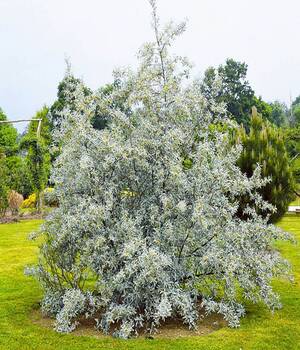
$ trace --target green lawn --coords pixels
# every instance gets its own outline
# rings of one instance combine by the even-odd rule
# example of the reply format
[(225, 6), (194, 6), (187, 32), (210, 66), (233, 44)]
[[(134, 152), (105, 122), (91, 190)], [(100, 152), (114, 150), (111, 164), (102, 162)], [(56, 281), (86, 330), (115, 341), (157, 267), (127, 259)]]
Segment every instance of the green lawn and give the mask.
[[(98, 349), (157, 349), (161, 350), (168, 349), (210, 349), (231, 350), (238, 349), (273, 350), (300, 349), (300, 246), (283, 243), (278, 243), (278, 247), (291, 262), (293, 266), (295, 280), (293, 284), (278, 280), (274, 282), (276, 290), (280, 293), (283, 305), (283, 309), (273, 314), (261, 306), (249, 306), (247, 316), (243, 320), (239, 329), (224, 328), (205, 336), (178, 339), (154, 340), (135, 339), (125, 341), (113, 339), (108, 337), (99, 339), (94, 337), (57, 334), (52, 330), (33, 323), (31, 319), (33, 310), (38, 308), (38, 303), (41, 296), (41, 292), (36, 281), (23, 275), (24, 265), (35, 261), (37, 252), (36, 243), (27, 240), (28, 233), (36, 229), (41, 221), (29, 221), (20, 223), (0, 225), (0, 349), (8, 350), (13, 349), (20, 350), (33, 349), (44, 350), (51, 349), (55, 350)], [(283, 228), (291, 232), (300, 240), (300, 217), (290, 215), (283, 218), (279, 224)]]
[(289, 204), (292, 206), (300, 206), (300, 197), (297, 197), (294, 201)]

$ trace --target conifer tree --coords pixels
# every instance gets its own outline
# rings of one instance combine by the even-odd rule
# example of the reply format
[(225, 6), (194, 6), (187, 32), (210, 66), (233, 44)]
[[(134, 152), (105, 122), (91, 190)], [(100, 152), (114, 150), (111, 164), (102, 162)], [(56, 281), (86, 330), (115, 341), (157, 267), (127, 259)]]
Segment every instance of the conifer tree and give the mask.
[[(270, 179), (269, 183), (258, 191), (266, 202), (267, 201), (278, 209), (271, 215), (270, 220), (275, 221), (278, 219), (287, 211), (288, 205), (293, 199), (295, 188), (295, 183), (292, 170), (289, 163), (289, 157), (285, 145), (284, 136), (282, 131), (263, 119), (257, 112), (254, 106), (252, 116), (250, 122), (250, 130), (248, 134), (242, 126), (238, 134), (238, 140), (243, 144), (243, 150), (238, 162), (242, 172), (247, 174), (248, 178), (252, 176), (258, 164), (262, 167), (262, 177)], [(245, 197), (241, 208), (249, 203), (249, 197)]]

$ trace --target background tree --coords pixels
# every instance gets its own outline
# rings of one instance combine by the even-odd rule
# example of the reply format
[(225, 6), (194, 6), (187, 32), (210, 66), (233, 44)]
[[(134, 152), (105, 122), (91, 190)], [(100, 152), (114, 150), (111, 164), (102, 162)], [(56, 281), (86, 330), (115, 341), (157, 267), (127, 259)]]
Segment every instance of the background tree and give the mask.
[(290, 113), (291, 122), (291, 126), (295, 126), (296, 128), (299, 124), (300, 126), (300, 96), (298, 96), (292, 103)]
[[(0, 123), (0, 147), (1, 151), (6, 157), (9, 156), (16, 154), (18, 150), (17, 135), (18, 137), (17, 131), (12, 125), (8, 123), (4, 123), (4, 124)], [(4, 113), (0, 107), (0, 121), (6, 121), (7, 119), (6, 115)]]
[(287, 126), (289, 121), (289, 112), (288, 108), (286, 104), (279, 101), (275, 101), (271, 103), (270, 102), (271, 112), (270, 118), (268, 118), (272, 123), (279, 127), (280, 126)]
[(67, 60), (67, 69), (65, 75), (63, 79), (58, 86), (57, 99), (50, 108), (49, 113), (50, 128), (58, 128), (61, 123), (62, 113), (65, 108), (74, 109), (74, 103), (73, 96), (72, 92), (74, 92), (78, 86), (82, 86), (83, 92), (85, 96), (91, 95), (92, 91), (82, 83), (82, 80), (78, 78), (75, 78), (71, 71), (71, 65)]
[(51, 141), (50, 128), (50, 124), (48, 118), (48, 107), (44, 107), (39, 111), (38, 111), (33, 119), (42, 119), (41, 128), (39, 138), (37, 135), (37, 130), (38, 124), (36, 121), (32, 121), (29, 125), (27, 133), (24, 136), (21, 141), (21, 149), (26, 152), (25, 158), (28, 171), (29, 181), (36, 195), (37, 201), (37, 209), (40, 213), (42, 206), (42, 193), (45, 188), (49, 178), (51, 162), (49, 147)]
[(218, 102), (226, 102), (227, 109), (231, 116), (240, 124), (248, 125), (249, 114), (254, 96), (254, 92), (246, 78), (247, 72), (247, 65), (244, 63), (238, 62), (232, 59), (227, 59), (225, 65), (221, 65), (217, 68), (210, 67), (206, 70), (202, 87), (202, 91), (207, 95), (212, 91), (212, 86), (217, 75), (219, 75), (222, 81), (222, 85), (217, 97)]
[[(300, 125), (296, 126), (298, 127), (290, 128), (285, 128), (284, 130), (285, 134), (286, 146), (288, 153), (289, 151), (291, 166), (293, 170), (294, 176), (298, 184), (300, 184)], [(299, 194), (299, 189), (298, 192)]]
[(261, 96), (257, 97), (258, 96), (254, 96), (252, 100), (252, 105), (249, 113), (248, 116), (250, 118), (252, 107), (255, 106), (257, 111), (263, 118), (263, 119), (268, 120), (272, 123), (273, 123), (272, 116), (272, 106), (268, 103), (262, 100)]
[[(17, 131), (12, 124), (7, 123), (4, 124), (0, 123), (0, 143), (1, 173), (1, 193), (3, 208), (8, 204), (6, 199), (8, 190), (14, 190), (21, 193), (25, 193), (30, 191), (30, 187), (27, 182), (28, 178), (27, 174), (26, 167), (22, 158), (19, 154), (18, 136)], [(4, 121), (8, 120), (6, 116), (0, 108), (0, 120)]]
[[(49, 115), (51, 129), (54, 127), (58, 128), (61, 123), (62, 113), (65, 108), (74, 109), (74, 102), (72, 99), (73, 94), (77, 87), (82, 88), (84, 96), (89, 96), (97, 101), (102, 100), (106, 100), (107, 104), (113, 108), (117, 108), (124, 112), (130, 113), (130, 111), (126, 109), (125, 103), (126, 99), (126, 92), (120, 89), (120, 79), (115, 79), (113, 83), (107, 84), (99, 89), (96, 96), (92, 94), (92, 90), (85, 85), (81, 79), (75, 78), (71, 71), (71, 66), (67, 61), (67, 69), (64, 78), (59, 84), (58, 88), (57, 99), (50, 108)], [(105, 109), (101, 108), (99, 103), (95, 103), (95, 109), (94, 114), (91, 118), (91, 122), (94, 128), (100, 130), (104, 129), (107, 125), (110, 119), (105, 107)]]
[(291, 166), (293, 170), (294, 176), (298, 184), (298, 188), (296, 193), (297, 193), (299, 197), (300, 171), (300, 96), (298, 96), (292, 103), (290, 108), (288, 112), (289, 125), (284, 129), (285, 134), (286, 146), (290, 156), (291, 161)]
[[(97, 92), (97, 100), (102, 102), (102, 103), (97, 103), (94, 116), (92, 117), (91, 122), (95, 129), (101, 130), (107, 127), (111, 119), (111, 115), (107, 110), (107, 108), (112, 109), (117, 109), (123, 112), (129, 117), (130, 113), (131, 113), (130, 109), (127, 104), (128, 92), (121, 88), (121, 80), (116, 78), (113, 83), (107, 84), (99, 89)], [(104, 104), (106, 106), (103, 110), (103, 104), (103, 100), (107, 101)]]
[[(41, 122), (40, 137), (43, 141), (45, 145), (45, 146), (50, 147), (50, 146), (52, 142), (51, 127), (51, 123), (49, 119), (49, 109), (47, 106), (43, 106), (35, 115), (32, 119), (41, 119)], [(37, 131), (38, 123), (34, 120), (29, 123), (26, 133), (28, 135), (37, 135)]]
[[(291, 167), (290, 166), (288, 154), (286, 150), (283, 132), (279, 129), (271, 125), (269, 121), (264, 121), (261, 115), (257, 114), (257, 109), (253, 108), (253, 113), (250, 122), (250, 131), (248, 132), (242, 127), (240, 128), (237, 139), (243, 146), (243, 150), (239, 159), (238, 164), (242, 172), (247, 174), (248, 178), (252, 176), (258, 164), (262, 167), (262, 176), (271, 180), (266, 186), (262, 187), (259, 191), (263, 199), (276, 207), (277, 211), (271, 215), (271, 220), (275, 221), (283, 215), (287, 210), (289, 204), (295, 196), (295, 183)], [(248, 205), (250, 197), (246, 196), (242, 198), (241, 210)]]
[(9, 190), (8, 177), (8, 170), (6, 165), (5, 158), (4, 154), (2, 154), (0, 149), (0, 216), (4, 216), (7, 208), (8, 208), (8, 194)]
[(245, 63), (236, 61), (232, 59), (227, 59), (225, 64), (221, 65), (217, 68), (210, 67), (208, 70), (206, 70), (202, 86), (202, 90), (205, 95), (209, 96), (214, 81), (217, 74), (221, 79), (221, 87), (216, 98), (218, 102), (223, 102), (226, 104), (228, 113), (231, 118), (237, 121), (237, 123), (242, 124), (248, 131), (251, 111), (252, 106), (255, 106), (264, 119), (267, 119), (276, 125), (280, 126), (285, 124), (287, 118), (285, 105), (278, 102), (270, 104), (262, 100), (262, 98), (256, 96), (254, 91), (247, 80), (247, 73), (248, 67)]
[(33, 188), (30, 179), (30, 171), (28, 167), (28, 164), (25, 158), (25, 155), (19, 154), (18, 155), (7, 157), (5, 161), (6, 166), (8, 170), (7, 175), (7, 183), (9, 184), (9, 188), (16, 191), (21, 194), (25, 197), (27, 197), (33, 192)]

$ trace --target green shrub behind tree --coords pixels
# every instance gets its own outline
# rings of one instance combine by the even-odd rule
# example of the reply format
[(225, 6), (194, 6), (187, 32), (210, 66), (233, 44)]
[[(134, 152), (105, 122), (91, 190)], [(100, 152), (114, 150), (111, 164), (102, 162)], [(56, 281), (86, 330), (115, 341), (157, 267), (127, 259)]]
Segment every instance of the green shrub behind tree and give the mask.
[[(250, 124), (250, 131), (246, 132), (245, 128), (241, 127), (238, 132), (237, 141), (242, 143), (243, 150), (239, 159), (238, 164), (244, 174), (245, 172), (250, 178), (258, 164), (261, 168), (262, 176), (270, 178), (270, 182), (259, 190), (260, 193), (264, 199), (277, 207), (277, 212), (271, 215), (270, 220), (275, 221), (279, 218), (286, 212), (288, 205), (294, 198), (295, 182), (290, 164), (289, 157), (286, 148), (283, 132), (267, 121), (263, 120), (262, 116), (258, 114), (254, 106)], [(250, 202), (246, 195), (242, 200), (244, 202), (242, 207), (244, 207)]]
[(283, 131), (285, 131), (285, 139), (287, 150), (290, 156), (291, 160), (291, 166), (293, 170), (294, 176), (297, 182), (300, 183), (300, 125), (297, 127), (291, 128), (287, 128)]
[(25, 160), (29, 176), (29, 182), (37, 198), (37, 208), (39, 212), (42, 205), (41, 201), (42, 197), (41, 194), (47, 184), (49, 178), (51, 162), (49, 147), (51, 142), (50, 123), (48, 119), (48, 108), (44, 106), (41, 110), (36, 113), (34, 119), (42, 119), (40, 135), (37, 135), (37, 129), (38, 125), (36, 121), (31, 121), (27, 132), (21, 141), (20, 148), (26, 152)]
[[(18, 172), (15, 167), (17, 156), (18, 149), (17, 136), (18, 136), (17, 131), (11, 124), (7, 123), (0, 123), (0, 215), (3, 216), (8, 208), (8, 200), (7, 198), (9, 190), (12, 189), (19, 191), (19, 187), (16, 182), (17, 182), (17, 176)], [(7, 117), (0, 107), (0, 121), (7, 121)]]
[[(4, 124), (0, 123), (0, 152), (5, 154), (5, 156), (9, 156), (14, 154), (16, 153), (18, 149), (17, 140), (17, 131), (11, 124), (7, 123)], [(4, 113), (0, 107), (0, 121), (6, 121), (7, 119), (6, 115)]]
[(9, 189), (8, 186), (7, 178), (8, 170), (6, 165), (5, 158), (1, 152), (1, 148), (0, 151), (0, 217), (4, 215), (8, 206), (7, 194)]

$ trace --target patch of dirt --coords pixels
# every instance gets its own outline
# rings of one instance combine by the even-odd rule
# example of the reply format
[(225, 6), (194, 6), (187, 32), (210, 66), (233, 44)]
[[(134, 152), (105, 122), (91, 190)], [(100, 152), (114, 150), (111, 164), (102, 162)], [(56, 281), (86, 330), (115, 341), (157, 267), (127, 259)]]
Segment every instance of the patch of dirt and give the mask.
[[(175, 339), (196, 336), (202, 336), (213, 332), (219, 329), (227, 326), (227, 323), (220, 314), (212, 314), (204, 317), (200, 322), (198, 320), (197, 329), (193, 330), (189, 330), (187, 326), (183, 325), (181, 319), (169, 319), (162, 323), (157, 332), (150, 337), (155, 339), (170, 338)], [(91, 319), (81, 319), (76, 329), (76, 330), (71, 333), (76, 336), (90, 336), (98, 338), (109, 338), (111, 335), (106, 335), (102, 332), (95, 329), (95, 321)], [(40, 310), (34, 310), (31, 315), (31, 318), (34, 324), (50, 329), (53, 329), (54, 325), (54, 319), (43, 316)], [(142, 329), (138, 337), (145, 338), (145, 334)]]
[(0, 220), (0, 224), (15, 223), (25, 220), (33, 220), (42, 219), (46, 216), (45, 215), (39, 214), (25, 214), (21, 216), (9, 216), (1, 217)]
[(1, 217), (0, 220), (0, 224), (15, 223), (20, 221), (20, 219), (15, 217)]

